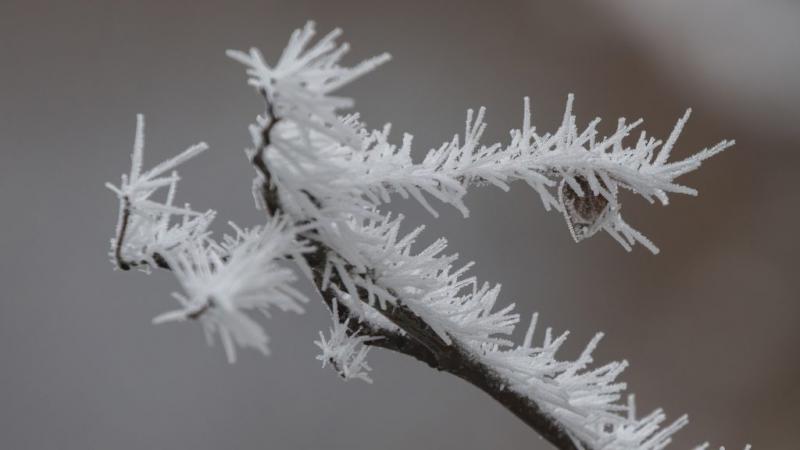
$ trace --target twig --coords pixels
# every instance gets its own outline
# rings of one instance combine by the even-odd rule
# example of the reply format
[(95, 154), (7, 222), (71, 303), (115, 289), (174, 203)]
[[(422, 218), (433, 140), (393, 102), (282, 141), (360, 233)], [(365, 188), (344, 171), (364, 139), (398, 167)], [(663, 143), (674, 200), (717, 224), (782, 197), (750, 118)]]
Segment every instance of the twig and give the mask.
[(118, 234), (115, 240), (115, 245), (114, 254), (117, 266), (124, 271), (130, 270), (132, 264), (123, 259), (122, 252), (123, 243), (127, 233), (128, 224), (130, 219), (131, 211), (130, 212), (131, 204), (129, 199), (126, 195), (123, 199), (123, 210), (120, 219), (121, 222)]

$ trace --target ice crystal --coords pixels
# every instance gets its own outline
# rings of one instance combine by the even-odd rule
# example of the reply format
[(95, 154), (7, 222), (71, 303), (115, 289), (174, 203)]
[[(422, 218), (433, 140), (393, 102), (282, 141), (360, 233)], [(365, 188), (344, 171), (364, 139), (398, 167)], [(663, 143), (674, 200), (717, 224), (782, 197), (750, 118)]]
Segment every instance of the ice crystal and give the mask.
[[(179, 251), (167, 254), (166, 259), (186, 294), (172, 294), (181, 304), (181, 309), (163, 314), (154, 319), (155, 323), (199, 318), (208, 336), (218, 332), (228, 358), (232, 363), (235, 359), (235, 345), (254, 348), (268, 354), (267, 337), (260, 325), (248, 315), (249, 311), (259, 312), (268, 317), (272, 308), (299, 313), (303, 312), (303, 304), (308, 301), (305, 295), (291, 285), (298, 279), (295, 272), (280, 261), (288, 257), (298, 258), (310, 248), (296, 241), (295, 233), (283, 218), (272, 218), (265, 226), (250, 230), (236, 229), (237, 237), (227, 239), (223, 246), (203, 245), (195, 241), (182, 247)], [(226, 249), (226, 253), (219, 253), (218, 247)]]
[(323, 362), (323, 367), (330, 363), (343, 380), (359, 379), (368, 383), (373, 383), (368, 373), (372, 370), (367, 363), (366, 358), (369, 348), (363, 345), (367, 342), (377, 339), (359, 335), (359, 331), (351, 332), (348, 327), (353, 319), (340, 316), (338, 309), (338, 302), (334, 301), (332, 314), (333, 324), (330, 330), (328, 339), (321, 331), (319, 335), (319, 340), (314, 342), (322, 352), (317, 359)]
[(248, 66), (249, 83), (265, 93), (281, 117), (301, 122), (310, 128), (328, 135), (337, 140), (348, 141), (354, 138), (349, 128), (340, 121), (336, 114), (337, 109), (350, 107), (354, 104), (350, 98), (329, 95), (334, 91), (375, 68), (389, 59), (389, 54), (383, 54), (365, 61), (353, 67), (340, 67), (337, 62), (349, 51), (349, 44), (336, 45), (336, 40), (341, 34), (341, 29), (335, 29), (309, 48), (308, 46), (315, 33), (315, 22), (308, 22), (304, 28), (295, 31), (277, 63), (272, 67), (266, 63), (260, 52), (254, 48), (247, 52), (229, 51), (228, 56)]

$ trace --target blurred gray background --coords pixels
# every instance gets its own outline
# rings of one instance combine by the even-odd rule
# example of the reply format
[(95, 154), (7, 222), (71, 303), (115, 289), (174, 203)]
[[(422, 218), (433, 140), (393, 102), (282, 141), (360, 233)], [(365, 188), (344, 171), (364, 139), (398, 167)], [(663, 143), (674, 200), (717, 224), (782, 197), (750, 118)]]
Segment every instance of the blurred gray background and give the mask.
[(677, 436), (677, 449), (708, 440), (735, 449), (750, 441), (760, 449), (798, 449), (800, 414), (797, 239), (800, 85), (800, 4), (791, 0), (422, 1), (140, 1), (4, 1), (0, 6), (0, 265), (0, 449), (548, 449), (532, 431), (473, 387), (394, 354), (372, 352), (375, 384), (343, 383), (314, 359), (316, 330), (329, 327), (322, 304), (311, 303), (305, 316), (277, 315), (265, 325), (273, 340), (271, 358), (244, 350), (237, 365), (228, 365), (220, 348), (207, 349), (199, 327), (192, 324), (152, 327), (151, 317), (175, 306), (168, 293), (178, 288), (168, 273), (145, 274), (114, 272), (105, 256), (116, 218), (116, 199), (102, 185), (127, 170), (137, 111), (148, 118), (146, 160), (151, 164), (203, 139), (213, 150), (184, 167), (179, 197), (200, 209), (218, 208), (222, 219), (250, 226), (260, 220), (248, 193), (252, 172), (241, 151), (249, 142), (246, 126), (262, 106), (244, 80), (243, 69), (223, 56), (224, 49), (257, 46), (274, 62), (292, 30), (315, 18), (321, 32), (340, 25), (354, 48), (350, 61), (383, 51), (392, 52), (394, 61), (346, 90), (371, 126), (393, 122), (398, 140), (402, 131), (414, 132), (417, 155), (462, 131), (466, 108), (488, 106), (487, 142), (506, 138), (508, 129), (521, 124), (522, 96), (531, 95), (538, 126), (551, 130), (559, 121), (567, 93), (577, 94), (576, 112), (583, 124), (599, 114), (610, 131), (619, 116), (645, 118), (647, 131), (663, 137), (688, 105), (696, 111), (679, 143), (679, 156), (731, 137), (739, 144), (683, 180), (701, 191), (700, 198), (676, 197), (667, 209), (630, 198), (624, 205), (630, 221), (663, 248), (656, 257), (641, 248), (628, 255), (605, 235), (576, 246), (559, 215), (544, 212), (534, 194), (520, 184), (507, 194), (486, 187), (467, 199), (474, 216), (467, 221), (451, 210), (436, 220), (410, 203), (391, 205), (409, 214), (411, 223), (428, 222), (428, 240), (446, 234), (464, 259), (479, 262), (474, 272), (482, 279), (503, 282), (505, 301), (516, 301), (524, 314), (539, 310), (542, 323), (573, 331), (567, 358), (599, 330), (608, 332), (596, 359), (626, 358), (632, 365), (625, 375), (644, 412), (662, 405), (673, 418), (687, 411), (693, 422)]

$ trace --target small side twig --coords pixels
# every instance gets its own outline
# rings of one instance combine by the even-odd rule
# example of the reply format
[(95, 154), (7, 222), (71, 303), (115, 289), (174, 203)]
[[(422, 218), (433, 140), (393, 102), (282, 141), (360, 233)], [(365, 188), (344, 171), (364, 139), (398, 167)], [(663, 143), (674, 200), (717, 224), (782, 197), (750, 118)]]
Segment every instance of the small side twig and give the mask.
[(123, 199), (123, 208), (120, 220), (119, 232), (115, 240), (115, 245), (114, 254), (117, 266), (124, 271), (130, 270), (132, 264), (125, 260), (122, 255), (122, 250), (127, 231), (131, 213), (131, 203), (128, 197), (126, 195)]

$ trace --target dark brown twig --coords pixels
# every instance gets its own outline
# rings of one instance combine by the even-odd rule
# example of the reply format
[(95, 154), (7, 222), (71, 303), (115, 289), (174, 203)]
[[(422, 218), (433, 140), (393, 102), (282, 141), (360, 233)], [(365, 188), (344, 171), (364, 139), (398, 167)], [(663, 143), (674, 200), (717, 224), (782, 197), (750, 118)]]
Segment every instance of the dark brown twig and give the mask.
[(122, 249), (124, 240), (126, 236), (131, 213), (131, 204), (129, 199), (126, 195), (123, 199), (123, 209), (121, 219), (120, 217), (121, 222), (118, 234), (115, 240), (115, 245), (114, 254), (117, 266), (124, 271), (130, 270), (132, 264), (127, 261), (125, 261), (122, 255)]

